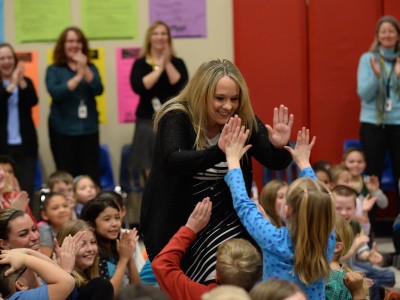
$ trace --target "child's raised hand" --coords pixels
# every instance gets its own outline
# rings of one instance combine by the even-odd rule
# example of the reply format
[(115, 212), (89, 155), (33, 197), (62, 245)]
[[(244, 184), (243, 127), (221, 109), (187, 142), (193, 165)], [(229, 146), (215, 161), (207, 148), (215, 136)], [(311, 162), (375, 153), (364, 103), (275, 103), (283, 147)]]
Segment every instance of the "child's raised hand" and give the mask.
[(377, 200), (377, 197), (372, 197), (368, 194), (362, 201), (362, 210), (363, 212), (367, 212), (371, 210)]
[(209, 197), (205, 197), (201, 202), (198, 202), (195, 208), (189, 217), (186, 226), (192, 229), (196, 234), (200, 231), (205, 228), (208, 223), (210, 219), (212, 206), (212, 202), (211, 202)]
[(5, 271), (5, 276), (7, 276), (24, 267), (25, 265), (25, 258), (27, 254), (22, 251), (18, 249), (13, 249), (11, 250), (2, 250), (0, 256), (0, 264), (9, 264), (10, 268)]
[(310, 158), (311, 152), (316, 140), (315, 136), (310, 140), (310, 134), (309, 130), (304, 127), (298, 131), (297, 136), (296, 144), (294, 149), (289, 146), (284, 146), (285, 149), (292, 155), (293, 159), (296, 163), (300, 170), (311, 166), (310, 162)]
[(273, 113), (273, 127), (266, 125), (268, 132), (270, 141), (275, 148), (281, 148), (285, 146), (288, 142), (290, 138), (291, 133), (291, 129), (294, 121), (294, 117), (293, 114), (288, 115), (288, 109), (285, 105), (280, 105), (279, 109), (275, 107)]
[(121, 234), (120, 239), (117, 239), (117, 250), (119, 254), (120, 258), (125, 259), (127, 262), (132, 257), (135, 249), (135, 245), (131, 240), (130, 236), (130, 232), (124, 231)]
[(379, 188), (380, 186), (379, 179), (378, 177), (374, 175), (370, 175), (369, 177), (368, 175), (368, 180), (365, 181), (366, 185), (367, 188), (370, 193), (376, 192)]
[(73, 236), (69, 235), (64, 238), (61, 248), (58, 244), (57, 239), (54, 239), (54, 252), (57, 264), (63, 269), (68, 272), (72, 272), (75, 264), (75, 259), (76, 255), (82, 246), (82, 239), (88, 231), (80, 231)]
[(226, 157), (228, 164), (229, 169), (240, 168), (240, 164), (239, 162), (243, 155), (251, 148), (251, 144), (244, 146), (246, 142), (249, 135), (250, 131), (243, 126), (239, 127), (233, 128), (232, 127), (233, 131), (229, 135), (228, 140), (225, 151)]
[(19, 192), (13, 192), (9, 200), (10, 202), (10, 207), (14, 208), (18, 210), (26, 211), (26, 208), (29, 203), (30, 200), (27, 192), (23, 191)]
[(136, 245), (139, 239), (138, 232), (136, 228), (134, 228), (129, 231), (129, 238), (133, 247), (133, 251), (137, 250), (136, 249)]
[(373, 264), (379, 264), (381, 263), (383, 259), (381, 254), (377, 251), (377, 246), (376, 242), (374, 242), (371, 249), (368, 257), (368, 261)]

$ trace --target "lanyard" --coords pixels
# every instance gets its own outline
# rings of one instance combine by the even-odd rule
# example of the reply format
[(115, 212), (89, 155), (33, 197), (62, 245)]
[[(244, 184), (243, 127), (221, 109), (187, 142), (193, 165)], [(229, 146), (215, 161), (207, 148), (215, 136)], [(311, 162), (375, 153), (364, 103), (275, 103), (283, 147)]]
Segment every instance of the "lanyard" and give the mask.
[(387, 79), (386, 86), (386, 94), (387, 98), (390, 98), (390, 84), (394, 68), (395, 64), (395, 62), (393, 62), (391, 67), (390, 72), (388, 76), (387, 75), (386, 65), (385, 65), (383, 57), (382, 56), (380, 57), (381, 63), (382, 65), (384, 70), (384, 74)]

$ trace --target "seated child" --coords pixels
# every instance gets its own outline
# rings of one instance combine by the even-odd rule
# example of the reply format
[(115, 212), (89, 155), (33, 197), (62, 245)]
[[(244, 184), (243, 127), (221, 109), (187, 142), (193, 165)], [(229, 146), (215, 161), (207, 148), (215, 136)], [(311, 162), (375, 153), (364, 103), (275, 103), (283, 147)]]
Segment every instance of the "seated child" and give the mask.
[(201, 300), (252, 300), (249, 295), (244, 289), (237, 286), (229, 285), (223, 285), (217, 287), (206, 293), (201, 297)]
[[(189, 216), (186, 226), (182, 226), (160, 253), (154, 259), (151, 265), (154, 273), (161, 288), (174, 300), (200, 299), (201, 295), (219, 285), (217, 283), (213, 284), (205, 285), (193, 281), (185, 275), (180, 266), (180, 261), (186, 250), (195, 239), (197, 234), (202, 230), (207, 230), (206, 226), (210, 220), (212, 203), (208, 197), (197, 204), (191, 215)], [(216, 279), (219, 284), (228, 284), (241, 287), (246, 290), (250, 290), (260, 277), (262, 265), (261, 256), (251, 243), (242, 239), (231, 239), (219, 245), (216, 255)]]
[[(354, 241), (354, 237), (351, 226), (344, 218), (339, 215), (336, 215), (335, 225), (336, 241), (336, 245), (333, 258), (330, 264), (330, 277), (326, 287), (326, 299), (332, 300), (341, 299), (345, 300), (360, 299), (365, 299), (368, 292), (368, 286), (363, 290), (363, 284), (361, 284), (352, 291), (349, 290), (345, 284), (346, 280), (345, 281), (346, 274), (352, 272), (351, 269), (345, 266), (341, 263), (341, 259), (350, 249)], [(354, 273), (353, 277), (359, 276), (363, 280), (363, 276), (359, 273), (353, 272)]]
[(280, 213), (282, 204), (286, 196), (288, 185), (287, 183), (281, 180), (272, 180), (265, 185), (262, 190), (259, 201), (266, 214), (270, 221), (274, 226), (279, 227), (283, 226), (282, 221), (280, 217)]
[[(36, 300), (65, 300), (71, 292), (76, 282), (72, 276), (55, 264), (49, 261), (41, 259), (35, 256), (25, 253), (24, 249), (14, 249), (12, 250), (2, 250), (0, 257), (0, 292), (3, 297), (8, 299), (29, 300), (35, 299)], [(38, 278), (40, 277), (42, 282)]]
[(71, 273), (75, 279), (75, 288), (68, 299), (71, 300), (80, 299), (89, 300), (93, 299), (110, 300), (114, 299), (114, 292), (110, 281), (99, 277), (98, 260), (98, 249), (94, 231), (87, 223), (82, 220), (70, 220), (61, 227), (57, 234), (57, 243), (55, 249), (58, 253), (59, 246), (68, 248), (70, 243), (79, 244), (79, 247), (76, 247), (75, 256), (75, 264), (67, 271)]
[(352, 182), (351, 175), (349, 169), (345, 166), (341, 164), (339, 165), (335, 165), (330, 169), (331, 179), (331, 187), (330, 185), (331, 190), (336, 187), (334, 186), (340, 185), (344, 185), (349, 187), (352, 188)]
[(114, 288), (115, 297), (118, 293), (120, 288), (130, 283), (139, 283), (140, 279), (138, 274), (133, 256), (138, 238), (136, 229), (121, 231), (121, 226), (120, 207), (112, 196), (106, 192), (101, 192), (94, 200), (88, 201), (82, 210), (81, 219), (86, 221), (94, 229), (98, 247), (99, 255), (99, 263), (100, 277), (110, 280)]
[[(250, 200), (247, 194), (239, 161), (251, 145), (244, 146), (248, 137), (249, 131), (240, 126), (240, 121), (227, 143), (225, 152), (229, 170), (225, 177), (232, 194), (234, 207), (241, 221), (249, 233), (259, 245), (263, 252), (263, 279), (279, 278), (295, 282), (303, 289), (310, 300), (325, 298), (325, 281), (329, 276), (329, 263), (333, 255), (335, 245), (334, 222), (335, 215), (332, 195), (324, 184), (310, 178), (299, 178), (290, 185), (281, 214), (285, 221), (287, 227), (276, 227), (258, 211), (256, 204)], [(304, 128), (298, 134), (295, 149), (285, 146), (296, 162), (304, 162), (308, 164), (298, 164), (301, 171), (312, 172), (309, 162), (310, 151), (315, 142), (315, 137), (309, 144), (309, 131)]]
[(87, 175), (81, 175), (74, 178), (74, 189), (77, 202), (75, 209), (76, 214), (79, 219), (83, 207), (88, 201), (94, 199), (99, 192), (99, 189), (95, 182)]
[(47, 181), (47, 186), (50, 192), (53, 192), (63, 194), (67, 200), (72, 210), (72, 220), (77, 218), (75, 211), (76, 201), (74, 191), (74, 183), (72, 175), (67, 172), (63, 171), (54, 171), (49, 177)]
[(253, 287), (249, 294), (250, 294), (252, 300), (263, 300), (267, 299), (282, 300), (288, 299), (299, 300), (307, 300), (306, 296), (299, 286), (292, 282), (282, 279), (274, 278), (272, 279), (266, 280), (260, 283)]
[(313, 168), (316, 175), (318, 179), (319, 180), (324, 183), (325, 183), (328, 188), (331, 189), (331, 182), (332, 182), (330, 170), (329, 170), (322, 168)]
[(54, 240), (58, 231), (62, 225), (71, 219), (72, 210), (66, 198), (62, 194), (56, 193), (50, 193), (46, 194), (41, 204), (41, 216), (44, 222), (39, 223), (38, 227), (40, 235), (40, 251), (47, 256), (52, 257), (53, 252)]
[(372, 279), (374, 283), (369, 292), (371, 300), (380, 299), (380, 292), (383, 287), (392, 287), (395, 283), (395, 276), (392, 270), (384, 269), (377, 269), (373, 267), (373, 264), (379, 264), (382, 260), (382, 256), (377, 250), (377, 248), (375, 241), (371, 249), (367, 245), (369, 238), (363, 234), (360, 225), (354, 219), (356, 212), (356, 198), (357, 196), (355, 190), (347, 186), (340, 185), (331, 190), (334, 197), (334, 202), (336, 213), (344, 218), (351, 225), (355, 239), (349, 253), (345, 255), (347, 261), (350, 268), (356, 271), (360, 271), (364, 273), (366, 277)]
[[(388, 206), (388, 199), (380, 188), (379, 180), (377, 176), (363, 176), (363, 173), (366, 167), (366, 164), (364, 152), (360, 149), (355, 147), (350, 147), (344, 153), (342, 162), (349, 170), (352, 177), (352, 186), (356, 191), (358, 195), (357, 200), (357, 212), (358, 220), (362, 228), (365, 235), (369, 236), (371, 225), (369, 219), (375, 215), (371, 210), (372, 207), (375, 212), (374, 206), (375, 202), (379, 208), (383, 209)], [(370, 198), (376, 198), (372, 202)], [(369, 203), (363, 203), (365, 202), (371, 202)]]

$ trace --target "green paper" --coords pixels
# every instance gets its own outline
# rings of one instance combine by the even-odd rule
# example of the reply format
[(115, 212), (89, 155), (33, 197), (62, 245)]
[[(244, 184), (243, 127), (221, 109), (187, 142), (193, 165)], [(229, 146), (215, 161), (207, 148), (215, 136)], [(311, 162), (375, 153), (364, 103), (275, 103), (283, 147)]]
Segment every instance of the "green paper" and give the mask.
[(14, 8), (16, 39), (18, 43), (45, 41), (56, 41), (59, 35), (66, 27), (71, 26), (71, 11), (70, 0), (14, 0)]
[(104, 0), (82, 0), (81, 3), (82, 28), (89, 39), (134, 39), (138, 37), (138, 5), (137, 0), (120, 0), (116, 1)]

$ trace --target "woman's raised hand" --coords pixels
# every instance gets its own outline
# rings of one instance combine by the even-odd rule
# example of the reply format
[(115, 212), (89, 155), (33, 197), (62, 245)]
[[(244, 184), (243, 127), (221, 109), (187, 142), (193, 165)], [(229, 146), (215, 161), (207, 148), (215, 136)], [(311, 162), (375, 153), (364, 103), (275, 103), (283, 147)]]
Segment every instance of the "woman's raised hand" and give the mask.
[(275, 148), (282, 148), (287, 145), (290, 138), (291, 133), (291, 129), (294, 121), (294, 117), (293, 114), (288, 115), (288, 108), (281, 104), (279, 108), (274, 108), (273, 117), (273, 127), (266, 125), (268, 132), (270, 141)]
[(378, 76), (378, 79), (381, 75), (381, 71), (379, 63), (375, 57), (371, 57), (370, 60), (370, 64), (373, 71), (377, 78)]

